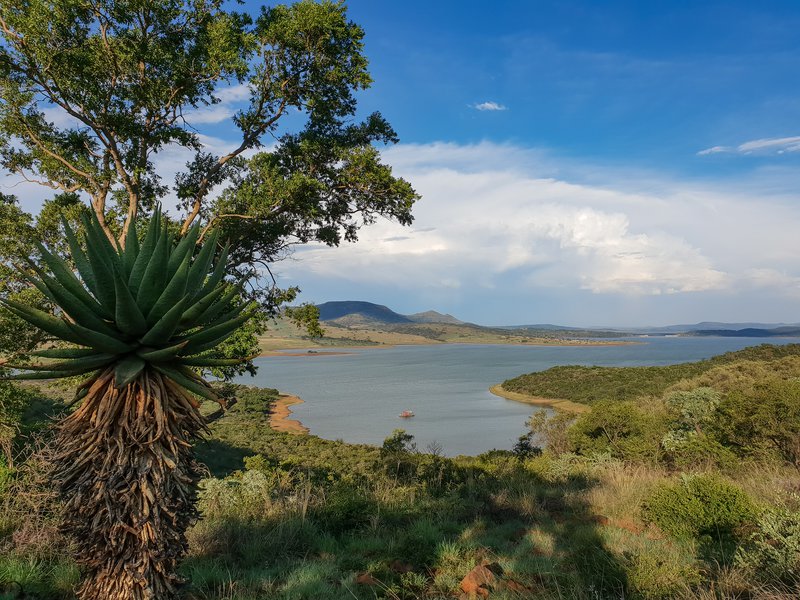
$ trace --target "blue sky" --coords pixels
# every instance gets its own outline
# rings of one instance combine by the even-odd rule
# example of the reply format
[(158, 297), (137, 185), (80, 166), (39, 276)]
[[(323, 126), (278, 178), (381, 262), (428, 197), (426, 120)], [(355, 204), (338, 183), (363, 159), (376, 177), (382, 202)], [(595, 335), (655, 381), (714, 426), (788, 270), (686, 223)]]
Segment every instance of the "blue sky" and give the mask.
[(286, 281), (298, 281), (309, 300), (362, 299), (384, 303), (404, 313), (432, 308), (480, 323), (560, 323), (576, 325), (644, 325), (707, 320), (797, 322), (800, 278), (797, 265), (800, 175), (800, 4), (793, 2), (494, 2), (380, 2), (357, 0), (348, 3), (351, 18), (363, 26), (375, 85), (361, 97), (362, 111), (380, 110), (396, 128), (402, 143), (384, 156), (424, 194), (411, 231), (385, 226), (365, 233), (355, 247), (301, 250), (293, 264), (278, 268)]
[[(404, 313), (433, 309), (483, 324), (555, 323), (571, 325), (658, 325), (706, 320), (800, 322), (800, 202), (800, 2), (596, 1), (510, 2), (350, 0), (349, 17), (363, 26), (374, 86), (359, 95), (361, 116), (379, 109), (394, 126), (402, 143), (384, 151), (384, 159), (422, 193), (412, 228), (383, 222), (363, 230), (359, 243), (335, 248), (305, 246), (274, 269), (283, 285), (300, 285), (305, 301), (357, 299), (378, 302)], [(222, 104), (192, 115), (210, 151), (237, 144), (229, 118), (244, 99), (241, 87), (224, 91)], [(168, 151), (160, 163), (166, 179), (187, 157)], [(31, 208), (42, 197), (39, 191), (25, 200)]]

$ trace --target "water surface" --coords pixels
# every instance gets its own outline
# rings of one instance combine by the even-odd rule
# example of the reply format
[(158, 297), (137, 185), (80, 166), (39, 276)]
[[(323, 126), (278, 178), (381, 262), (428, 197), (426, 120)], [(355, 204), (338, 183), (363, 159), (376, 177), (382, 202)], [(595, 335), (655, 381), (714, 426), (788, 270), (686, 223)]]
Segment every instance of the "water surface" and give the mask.
[[(439, 444), (446, 455), (476, 454), (495, 448), (510, 449), (525, 429), (524, 424), (529, 415), (539, 408), (500, 398), (488, 392), (490, 386), (521, 374), (569, 364), (616, 366), (664, 365), (697, 360), (760, 343), (800, 343), (800, 338), (771, 338), (654, 337), (636, 339), (640, 344), (613, 346), (579, 346), (455, 345), (399, 346), (391, 348), (343, 349), (344, 355), (273, 356), (256, 359), (259, 371), (256, 377), (241, 377), (237, 382), (273, 388), (300, 396), (306, 403), (293, 407), (293, 414), (314, 434), (324, 438), (379, 445), (395, 428), (403, 428), (414, 436), (419, 448), (424, 449), (432, 443)], [(416, 416), (410, 419), (399, 418), (398, 413), (410, 409)]]

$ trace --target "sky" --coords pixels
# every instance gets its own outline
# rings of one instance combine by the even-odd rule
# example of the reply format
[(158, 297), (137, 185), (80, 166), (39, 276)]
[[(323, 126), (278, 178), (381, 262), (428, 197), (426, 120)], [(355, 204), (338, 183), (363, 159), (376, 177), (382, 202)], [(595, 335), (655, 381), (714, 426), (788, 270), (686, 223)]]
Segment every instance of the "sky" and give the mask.
[[(360, 116), (379, 110), (396, 129), (401, 143), (383, 150), (383, 158), (422, 195), (410, 228), (383, 221), (361, 231), (359, 242), (335, 248), (307, 245), (273, 268), (282, 285), (299, 285), (302, 301), (367, 300), (406, 314), (432, 309), (486, 325), (549, 323), (579, 326), (639, 326), (718, 321), (800, 322), (800, 38), (800, 2), (604, 1), (417, 1), (349, 0), (348, 16), (366, 30), (365, 50), (375, 84), (358, 96)], [(212, 150), (234, 145), (236, 130), (228, 120), (243, 99), (242, 88), (225, 90), (222, 103), (195, 115), (195, 122)], [(162, 163), (167, 173), (182, 157), (168, 153)]]

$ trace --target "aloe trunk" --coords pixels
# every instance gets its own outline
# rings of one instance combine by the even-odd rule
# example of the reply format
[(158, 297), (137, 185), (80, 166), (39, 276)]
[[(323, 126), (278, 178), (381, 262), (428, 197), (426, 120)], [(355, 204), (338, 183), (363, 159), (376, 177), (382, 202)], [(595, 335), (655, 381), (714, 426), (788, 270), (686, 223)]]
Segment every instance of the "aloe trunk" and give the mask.
[(95, 220), (86, 220), (83, 246), (64, 224), (77, 274), (65, 262), (41, 247), (42, 265), (30, 265), (37, 276), (28, 278), (60, 308), (61, 316), (55, 316), (6, 300), (6, 308), (72, 346), (41, 350), (33, 353), (49, 362), (21, 366), (17, 379), (38, 379), (90, 374), (77, 390), (78, 408), (57, 425), (56, 481), (64, 501), (63, 530), (75, 540), (78, 562), (85, 574), (78, 593), (81, 599), (162, 600), (175, 597), (179, 581), (175, 569), (186, 551), (186, 529), (195, 516), (194, 501), (200, 470), (192, 454), (192, 443), (205, 429), (197, 397), (218, 400), (211, 388), (191, 367), (225, 365), (238, 361), (213, 356), (213, 349), (251, 316), (242, 304), (235, 308), (224, 277), (225, 249), (212, 271), (211, 266), (217, 242), (215, 235), (196, 253), (197, 226), (175, 246), (159, 213), (155, 213), (141, 244), (132, 232), (123, 250), (112, 247)]

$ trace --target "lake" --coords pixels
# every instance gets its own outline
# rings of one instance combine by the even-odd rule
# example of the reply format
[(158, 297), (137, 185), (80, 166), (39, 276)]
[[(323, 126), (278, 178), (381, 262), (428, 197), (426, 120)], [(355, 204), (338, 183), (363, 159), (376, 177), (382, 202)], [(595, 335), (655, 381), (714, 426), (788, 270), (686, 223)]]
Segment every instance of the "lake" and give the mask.
[[(440, 445), (445, 455), (478, 454), (494, 448), (511, 449), (518, 437), (524, 433), (526, 418), (540, 408), (500, 398), (487, 391), (490, 386), (521, 374), (569, 364), (615, 366), (664, 365), (698, 360), (761, 343), (800, 343), (800, 338), (649, 337), (635, 339), (639, 344), (614, 346), (556, 346), (470, 345), (466, 344), (381, 347), (362, 349), (341, 348), (342, 355), (317, 355), (298, 352), (302, 357), (278, 356), (257, 358), (254, 362), (260, 368), (256, 377), (239, 377), (236, 382), (273, 388), (302, 397), (306, 403), (292, 407), (294, 414), (313, 434), (324, 438), (379, 445), (394, 429), (401, 428), (414, 435), (418, 448), (423, 450), (433, 443)], [(416, 416), (407, 420), (397, 416), (403, 410), (412, 410)]]

